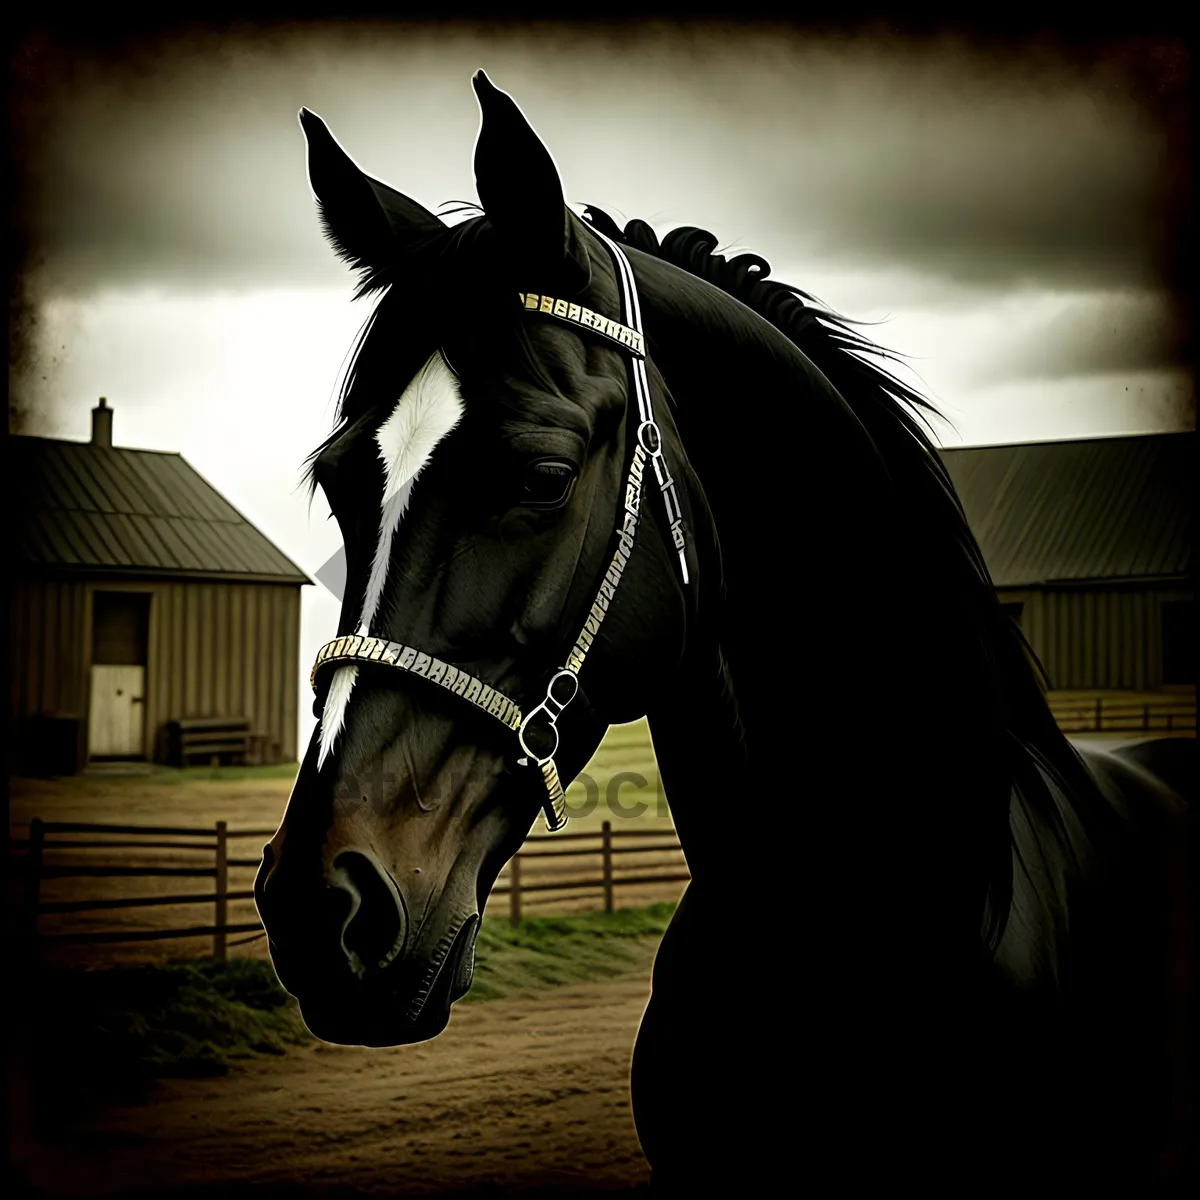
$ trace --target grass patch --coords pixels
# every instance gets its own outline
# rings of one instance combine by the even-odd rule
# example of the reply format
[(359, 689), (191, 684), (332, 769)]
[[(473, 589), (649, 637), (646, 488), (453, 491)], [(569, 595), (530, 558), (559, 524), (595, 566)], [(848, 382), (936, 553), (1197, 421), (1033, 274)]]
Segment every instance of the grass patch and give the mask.
[(76, 1113), (104, 1102), (143, 1102), (152, 1079), (168, 1077), (201, 1077), (227, 1074), (232, 1060), (258, 1054), (283, 1054), (288, 1046), (310, 1040), (291, 997), (281, 988), (269, 963), (255, 959), (235, 959), (226, 964), (203, 960), (126, 968), (47, 971), (41, 978), (31, 1015), (35, 1051), (33, 1077), (40, 1111)]
[(233, 782), (266, 779), (295, 779), (300, 764), (293, 762), (259, 766), (233, 766), (172, 768), (160, 767), (149, 777), (153, 782), (161, 784), (186, 784), (198, 781)]
[[(144, 1103), (153, 1079), (225, 1075), (235, 1060), (261, 1054), (282, 1054), (291, 1046), (312, 1042), (295, 1002), (278, 982), (269, 962), (241, 957), (222, 965), (206, 960), (95, 970), (64, 969), (45, 972), (29, 994), (35, 1106), (54, 1123), (107, 1102)], [(645, 908), (563, 917), (532, 917), (515, 929), (502, 919), (484, 920), (477, 940), (475, 982), (464, 1002), (476, 1003), (564, 984), (617, 976), (645, 964), (647, 947), (657, 944), (676, 906), (660, 904)]]
[(553, 986), (621, 975), (643, 963), (646, 943), (657, 943), (668, 924), (676, 905), (665, 903), (644, 908), (620, 910), (611, 914), (590, 913), (564, 917), (527, 918), (516, 928), (500, 919), (484, 920), (476, 944), (476, 965), (474, 983), (463, 1003), (479, 1002)]

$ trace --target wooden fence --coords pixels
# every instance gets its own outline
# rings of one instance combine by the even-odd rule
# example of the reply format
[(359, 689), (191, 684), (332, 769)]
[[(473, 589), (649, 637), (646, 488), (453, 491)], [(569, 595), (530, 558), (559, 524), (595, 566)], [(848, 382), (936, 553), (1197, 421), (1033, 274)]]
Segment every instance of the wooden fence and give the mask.
[(1088, 700), (1051, 700), (1051, 708), (1057, 723), (1064, 733), (1118, 732), (1127, 733), (1196, 732), (1196, 706), (1194, 697), (1148, 701), (1129, 701), (1099, 696)]
[[(211, 937), (213, 958), (226, 961), (230, 935), (263, 933), (260, 921), (230, 923), (227, 916), (230, 902), (254, 899), (252, 889), (230, 889), (230, 869), (258, 867), (261, 858), (231, 855), (231, 843), (272, 836), (275, 830), (253, 829), (230, 830), (224, 820), (211, 827), (152, 826), (49, 822), (33, 818), (26, 842), (13, 842), (14, 851), (23, 848), (24, 918), (29, 938), (54, 943), (92, 944)], [(682, 854), (675, 830), (614, 830), (607, 820), (598, 832), (530, 836), (493, 887), (492, 897), (507, 897), (508, 917), (515, 926), (521, 921), (523, 905), (557, 893), (588, 892), (600, 897), (606, 912), (615, 910), (618, 889), (687, 882), (691, 877), (682, 863), (662, 863), (663, 854)], [(152, 908), (169, 906), (205, 907), (211, 912), (211, 923), (168, 928), (45, 933), (39, 928), (41, 916)], [(41, 896), (46, 879), (213, 879), (213, 892), (48, 900)], [(181, 866), (172, 861), (147, 866), (83, 860), (96, 851), (148, 851), (204, 856), (206, 863)], [(659, 859), (647, 869), (617, 870), (616, 858), (625, 863), (638, 854)], [(549, 860), (568, 860), (568, 875), (551, 877), (540, 867)], [(589, 869), (580, 861), (586, 857), (599, 861)], [(64, 851), (75, 861), (55, 861)]]
[[(229, 850), (231, 841), (273, 836), (274, 830), (230, 830), (224, 820), (210, 827), (155, 826), (49, 822), (34, 818), (30, 823), (23, 869), (25, 892), (23, 909), (29, 935), (58, 943), (94, 944), (211, 936), (214, 959), (225, 962), (229, 935), (261, 931), (261, 922), (229, 923), (227, 916), (230, 901), (253, 899), (253, 890), (230, 890), (228, 873), (232, 867), (257, 867), (261, 859), (231, 856)], [(38, 925), (42, 915), (170, 906), (209, 906), (213, 923), (163, 929), (42, 933)], [(65, 878), (148, 879), (178, 878), (215, 880), (212, 893), (172, 893), (164, 895), (47, 901), (41, 897), (44, 880)], [(211, 854), (212, 865), (129, 865), (106, 862), (48, 862), (62, 852), (167, 850)], [(82, 839), (63, 835), (86, 835)]]

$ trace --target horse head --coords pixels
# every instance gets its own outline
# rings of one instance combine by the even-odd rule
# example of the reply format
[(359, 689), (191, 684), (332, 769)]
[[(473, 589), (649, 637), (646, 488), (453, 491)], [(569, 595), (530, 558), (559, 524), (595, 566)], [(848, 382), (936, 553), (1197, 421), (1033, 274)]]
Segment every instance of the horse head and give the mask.
[[(338, 425), (311, 463), (345, 539), (347, 580), (337, 638), (322, 651), (313, 675), (318, 721), (278, 831), (266, 849), (254, 890), (276, 968), (314, 1033), (331, 1042), (392, 1046), (435, 1037), (471, 984), (478, 922), (498, 873), (524, 840), (540, 810), (555, 824), (554, 774), (568, 784), (595, 752), (609, 724), (644, 716), (660, 682), (681, 659), (698, 565), (679, 535), (689, 513), (687, 488), (670, 514), (655, 500), (640, 504), (640, 478), (685, 462), (653, 368), (638, 384), (633, 364), (643, 353), (627, 261), (568, 209), (552, 158), (514, 102), (479, 72), (473, 82), (482, 115), (474, 162), (482, 213), (451, 227), (416, 202), (360, 171), (315, 114), (302, 110), (310, 179), (326, 234), (341, 257), (363, 273), (363, 292), (383, 292), (363, 334), (343, 389)], [(638, 410), (639, 388), (658, 392), (657, 425)]]

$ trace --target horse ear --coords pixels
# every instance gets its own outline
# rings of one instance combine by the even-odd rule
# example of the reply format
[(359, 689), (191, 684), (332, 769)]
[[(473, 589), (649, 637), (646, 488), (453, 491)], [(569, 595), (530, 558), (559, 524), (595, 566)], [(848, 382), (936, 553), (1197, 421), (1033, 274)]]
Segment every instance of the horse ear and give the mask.
[(307, 141), (309, 182), (316, 197), (323, 228), (339, 256), (356, 268), (376, 269), (395, 261), (403, 247), (446, 227), (440, 220), (418, 203), (363, 173), (336, 141), (321, 118), (303, 107), (298, 116)]
[[(478, 70), (472, 79), (482, 118), (474, 158), (477, 190), (481, 204), (490, 222), (508, 243), (510, 255), (520, 255), (526, 271), (549, 272), (569, 295), (581, 292), (590, 281), (591, 267), (583, 225), (565, 205), (561, 182), (552, 157), (514, 101)], [(536, 281), (528, 278), (522, 281), (532, 287)]]

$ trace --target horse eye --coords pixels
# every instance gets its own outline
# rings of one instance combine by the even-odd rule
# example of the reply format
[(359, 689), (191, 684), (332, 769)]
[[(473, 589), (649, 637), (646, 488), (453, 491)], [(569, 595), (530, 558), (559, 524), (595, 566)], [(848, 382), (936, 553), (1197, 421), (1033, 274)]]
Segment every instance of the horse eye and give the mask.
[(569, 496), (576, 477), (576, 469), (573, 463), (559, 459), (544, 459), (527, 464), (524, 472), (521, 504), (532, 507), (555, 507), (564, 503)]

